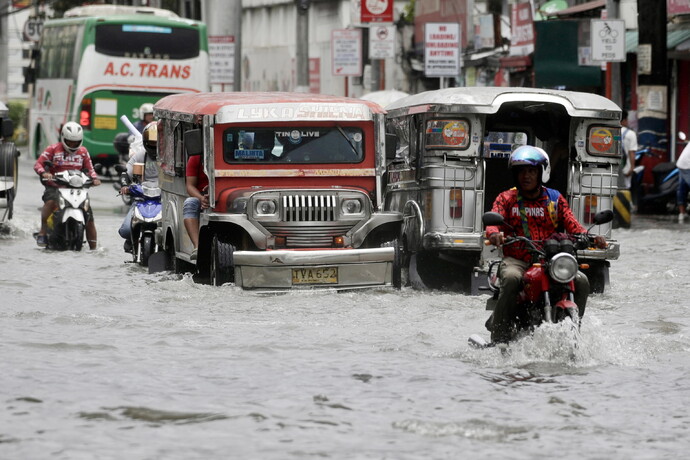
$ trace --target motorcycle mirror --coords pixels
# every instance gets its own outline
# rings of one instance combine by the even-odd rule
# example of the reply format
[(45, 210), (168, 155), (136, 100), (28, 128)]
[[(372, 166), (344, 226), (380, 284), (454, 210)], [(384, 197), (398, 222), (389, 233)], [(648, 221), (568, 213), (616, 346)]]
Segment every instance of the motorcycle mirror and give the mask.
[(687, 138), (686, 134), (682, 131), (681, 130), (678, 134), (678, 137), (681, 141), (685, 141)]
[(596, 213), (593, 219), (594, 225), (600, 225), (605, 224), (613, 220), (614, 214), (612, 210), (608, 209), (609, 210), (603, 210)]
[(487, 212), (483, 214), (482, 219), (483, 223), (487, 226), (496, 226), (500, 225), (504, 223), (504, 219), (502, 215), (498, 213), (494, 212)]

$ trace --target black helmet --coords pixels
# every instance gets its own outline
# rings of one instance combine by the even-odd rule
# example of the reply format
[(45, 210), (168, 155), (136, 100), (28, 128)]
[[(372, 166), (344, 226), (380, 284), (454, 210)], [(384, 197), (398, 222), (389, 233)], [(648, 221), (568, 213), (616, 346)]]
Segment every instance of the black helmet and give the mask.
[(157, 156), (158, 130), (157, 122), (151, 122), (145, 127), (143, 131), (142, 138), (143, 145), (147, 155), (152, 159), (156, 160)]

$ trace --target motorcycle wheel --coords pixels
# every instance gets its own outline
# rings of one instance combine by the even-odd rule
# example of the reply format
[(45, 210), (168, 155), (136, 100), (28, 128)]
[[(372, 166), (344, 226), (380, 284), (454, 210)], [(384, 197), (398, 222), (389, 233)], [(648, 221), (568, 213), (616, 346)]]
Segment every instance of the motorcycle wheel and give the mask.
[(211, 246), (210, 280), (212, 285), (219, 286), (229, 282), (234, 282), (234, 267), (233, 256), (234, 248), (231, 244), (221, 241), (216, 234), (214, 235)]
[(149, 266), (148, 265), (148, 261), (149, 257), (154, 253), (155, 245), (152, 234), (145, 234), (142, 238), (140, 244), (140, 264), (145, 267)]
[(80, 222), (75, 221), (70, 219), (66, 224), (65, 233), (65, 240), (69, 249), (76, 251), (81, 251), (83, 245), (84, 233), (84, 225)]

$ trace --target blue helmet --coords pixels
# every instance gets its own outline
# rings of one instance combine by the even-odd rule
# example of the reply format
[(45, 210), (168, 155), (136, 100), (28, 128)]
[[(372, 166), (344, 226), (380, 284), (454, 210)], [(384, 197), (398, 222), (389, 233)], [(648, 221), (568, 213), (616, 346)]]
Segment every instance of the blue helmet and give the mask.
[(510, 156), (508, 165), (512, 172), (517, 166), (530, 166), (541, 167), (542, 171), (541, 178), (541, 182), (544, 183), (548, 181), (550, 177), (550, 167), (549, 156), (543, 149), (534, 146), (524, 145), (514, 150)]

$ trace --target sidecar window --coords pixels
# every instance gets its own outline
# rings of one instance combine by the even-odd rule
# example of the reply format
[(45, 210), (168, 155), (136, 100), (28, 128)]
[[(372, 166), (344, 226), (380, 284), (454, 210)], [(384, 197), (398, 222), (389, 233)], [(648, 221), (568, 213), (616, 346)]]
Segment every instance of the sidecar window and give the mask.
[(458, 150), (462, 150), (467, 149), (470, 143), (470, 126), (467, 120), (461, 119), (436, 119), (427, 121), (425, 133), (425, 145), (427, 149), (441, 149), (445, 150), (449, 149)]
[(587, 153), (594, 156), (619, 157), (621, 150), (621, 128), (608, 126), (599, 126), (593, 125), (588, 128), (587, 145)]

